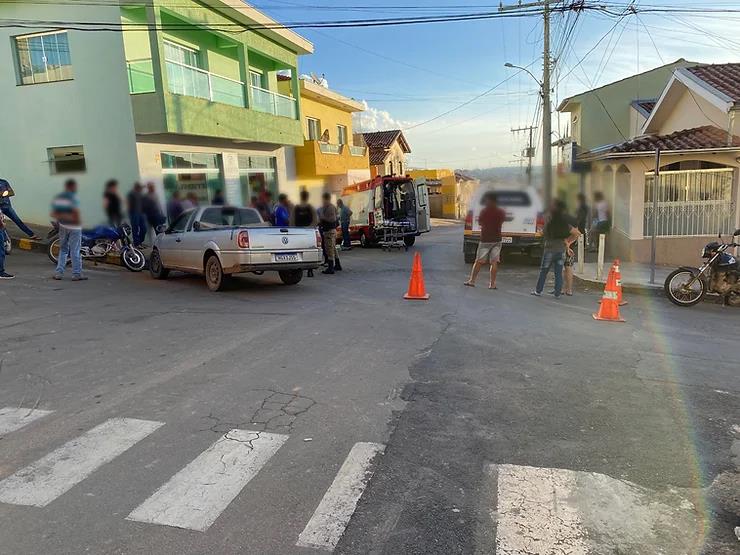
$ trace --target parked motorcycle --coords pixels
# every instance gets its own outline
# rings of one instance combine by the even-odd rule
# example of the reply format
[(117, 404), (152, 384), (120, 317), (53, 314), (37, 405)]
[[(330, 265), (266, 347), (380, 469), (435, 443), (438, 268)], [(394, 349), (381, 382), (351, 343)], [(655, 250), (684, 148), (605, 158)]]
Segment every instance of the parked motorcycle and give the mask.
[(695, 305), (709, 292), (721, 295), (725, 305), (740, 306), (740, 261), (728, 251), (740, 245), (734, 242), (734, 237), (740, 236), (740, 228), (733, 233), (733, 242), (727, 243), (722, 240), (721, 233), (718, 241), (711, 242), (703, 248), (701, 256), (705, 261), (700, 268), (682, 267), (672, 272), (665, 280), (664, 289), (667, 296), (676, 305), (686, 307)]
[[(130, 224), (125, 223), (118, 227), (107, 226), (103, 225), (82, 231), (81, 254), (83, 259), (101, 260), (111, 253), (120, 253), (121, 262), (129, 271), (138, 272), (144, 269), (146, 262), (144, 255), (140, 250), (134, 247), (131, 232)], [(58, 223), (52, 222), (52, 229), (49, 234), (50, 243), (48, 253), (49, 257), (56, 265), (60, 249)]]

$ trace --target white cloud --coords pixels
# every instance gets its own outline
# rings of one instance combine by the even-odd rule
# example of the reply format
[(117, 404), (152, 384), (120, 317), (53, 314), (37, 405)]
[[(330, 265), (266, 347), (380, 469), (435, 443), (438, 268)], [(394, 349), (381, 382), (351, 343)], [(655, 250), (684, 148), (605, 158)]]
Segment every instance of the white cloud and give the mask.
[(403, 129), (407, 127), (412, 126), (415, 122), (394, 118), (388, 111), (370, 107), (366, 101), (361, 101), (365, 108), (363, 112), (353, 113), (353, 127), (356, 132), (368, 132), (398, 129)]

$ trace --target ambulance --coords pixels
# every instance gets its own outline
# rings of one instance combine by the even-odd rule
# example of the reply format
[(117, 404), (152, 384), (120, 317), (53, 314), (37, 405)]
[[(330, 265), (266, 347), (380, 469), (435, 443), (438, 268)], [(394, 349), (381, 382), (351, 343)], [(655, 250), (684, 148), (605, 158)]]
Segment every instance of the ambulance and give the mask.
[(380, 238), (382, 228), (394, 227), (402, 236), (406, 246), (414, 245), (416, 237), (431, 230), (431, 220), (429, 206), (429, 192), (425, 179), (413, 179), (409, 177), (379, 176), (373, 179), (361, 182), (345, 188), (340, 197), (344, 203), (352, 212), (350, 223), (350, 236), (353, 241), (359, 241), (363, 247), (373, 246)]

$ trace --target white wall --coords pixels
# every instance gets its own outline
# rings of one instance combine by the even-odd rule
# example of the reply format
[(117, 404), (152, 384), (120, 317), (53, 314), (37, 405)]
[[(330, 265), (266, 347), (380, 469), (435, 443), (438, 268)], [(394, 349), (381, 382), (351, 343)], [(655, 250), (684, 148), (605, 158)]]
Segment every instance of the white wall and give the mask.
[[(68, 35), (73, 75), (73, 80), (20, 86), (16, 70), (14, 42), (12, 37), (51, 29), (0, 28), (0, 176), (9, 180), (15, 189), (14, 207), (26, 222), (40, 224), (48, 223), (51, 198), (60, 191), (66, 178), (73, 177), (78, 180), (83, 222), (87, 225), (103, 221), (102, 197), (104, 181), (112, 177), (119, 179), (123, 187), (138, 178), (133, 118), (129, 95), (121, 33), (69, 31)], [(0, 5), (0, 19), (16, 18), (34, 20), (89, 21), (120, 23), (119, 7), (85, 6), (77, 7), (65, 5), (12, 3)], [(47, 161), (47, 147), (83, 145), (87, 164), (86, 172), (75, 175), (52, 175)]]
[(668, 134), (673, 132), (707, 125), (711, 125), (723, 130), (728, 129), (729, 120), (727, 114), (706, 100), (697, 93), (684, 89), (664, 121), (660, 124), (657, 134)]

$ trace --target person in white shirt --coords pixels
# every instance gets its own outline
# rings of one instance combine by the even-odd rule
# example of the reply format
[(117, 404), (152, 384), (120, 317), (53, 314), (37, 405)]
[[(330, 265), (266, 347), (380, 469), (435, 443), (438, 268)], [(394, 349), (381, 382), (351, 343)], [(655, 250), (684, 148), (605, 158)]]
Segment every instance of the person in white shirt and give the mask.
[(608, 202), (601, 191), (596, 191), (594, 194), (594, 201), (593, 206), (594, 212), (594, 216), (590, 233), (591, 243), (593, 248), (598, 242), (598, 236), (601, 234), (607, 234), (610, 229), (611, 216)]

